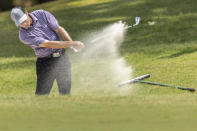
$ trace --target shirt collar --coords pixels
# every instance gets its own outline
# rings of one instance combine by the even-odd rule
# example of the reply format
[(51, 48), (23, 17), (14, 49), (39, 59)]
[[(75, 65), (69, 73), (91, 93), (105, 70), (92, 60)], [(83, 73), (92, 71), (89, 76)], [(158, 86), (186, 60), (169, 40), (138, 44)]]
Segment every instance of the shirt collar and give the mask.
[(33, 20), (33, 22), (36, 22), (38, 20), (33, 14), (29, 13), (29, 14)]

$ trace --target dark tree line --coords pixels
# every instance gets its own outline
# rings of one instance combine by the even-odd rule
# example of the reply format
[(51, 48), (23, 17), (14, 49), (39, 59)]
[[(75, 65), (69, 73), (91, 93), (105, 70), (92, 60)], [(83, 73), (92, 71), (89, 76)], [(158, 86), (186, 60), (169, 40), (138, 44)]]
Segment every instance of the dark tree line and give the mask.
[(32, 6), (36, 4), (45, 3), (43, 2), (54, 1), (52, 0), (0, 0), (0, 11), (10, 10), (12, 7), (17, 6), (28, 7)]

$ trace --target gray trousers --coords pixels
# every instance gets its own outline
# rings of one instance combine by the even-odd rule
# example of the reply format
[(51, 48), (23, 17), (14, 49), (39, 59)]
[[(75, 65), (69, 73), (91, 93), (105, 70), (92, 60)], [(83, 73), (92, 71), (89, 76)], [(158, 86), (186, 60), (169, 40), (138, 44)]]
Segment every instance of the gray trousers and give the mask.
[(37, 82), (36, 90), (35, 94), (38, 95), (48, 95), (50, 92), (53, 85), (55, 78), (56, 80), (58, 85), (59, 93), (63, 95), (68, 94), (68, 95), (70, 94), (71, 86), (71, 69), (69, 60), (67, 55), (65, 54), (59, 57), (43, 58), (38, 58), (36, 62), (36, 66)]

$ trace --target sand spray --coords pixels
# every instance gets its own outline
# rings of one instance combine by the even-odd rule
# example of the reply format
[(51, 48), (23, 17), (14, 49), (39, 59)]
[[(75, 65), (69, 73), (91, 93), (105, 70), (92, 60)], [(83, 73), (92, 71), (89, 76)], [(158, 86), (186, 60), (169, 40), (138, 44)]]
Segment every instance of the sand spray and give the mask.
[(98, 31), (89, 33), (81, 38), (86, 47), (73, 58), (72, 67), (72, 94), (75, 95), (83, 94), (88, 95), (126, 95), (130, 94), (131, 90), (132, 90), (131, 86), (127, 87), (119, 88), (117, 87), (119, 82), (126, 80), (132, 77), (132, 71), (131, 67), (127, 65), (125, 59), (119, 55), (119, 48), (124, 39), (128, 26), (124, 23), (120, 21), (112, 24)]

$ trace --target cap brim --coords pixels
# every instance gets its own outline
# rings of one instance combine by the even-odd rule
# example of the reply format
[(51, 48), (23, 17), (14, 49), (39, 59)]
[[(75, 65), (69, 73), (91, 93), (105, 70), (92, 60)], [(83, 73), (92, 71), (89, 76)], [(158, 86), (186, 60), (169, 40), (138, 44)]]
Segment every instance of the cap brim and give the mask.
[(23, 22), (27, 19), (27, 15), (25, 14), (15, 23), (17, 27)]

